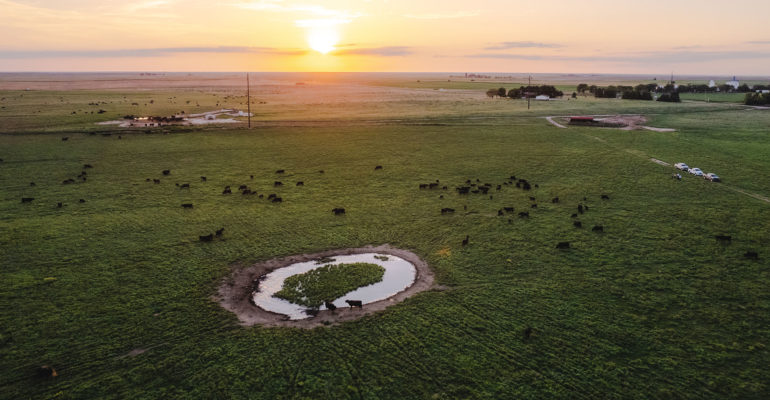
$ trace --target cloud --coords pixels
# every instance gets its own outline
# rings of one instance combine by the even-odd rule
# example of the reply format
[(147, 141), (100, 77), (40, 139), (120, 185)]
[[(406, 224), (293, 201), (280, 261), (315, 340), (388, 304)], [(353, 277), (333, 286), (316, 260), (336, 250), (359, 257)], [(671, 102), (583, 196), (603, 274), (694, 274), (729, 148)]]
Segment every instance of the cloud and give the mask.
[(369, 48), (347, 49), (339, 50), (332, 53), (335, 55), (359, 55), (378, 56), (385, 57), (404, 56), (412, 54), (414, 53), (409, 47), (403, 46), (388, 46), (384, 47)]
[(558, 55), (520, 54), (498, 53), (481, 53), (465, 55), (464, 57), (473, 58), (528, 60), (567, 61), (586, 62), (599, 62), (645, 64), (682, 63), (708, 62), (726, 60), (747, 60), (770, 59), (770, 53), (753, 51), (688, 51), (664, 50), (657, 52), (643, 52), (603, 55), (590, 55), (580, 56)]
[(183, 47), (139, 49), (95, 50), (67, 50), (33, 51), (0, 50), (0, 59), (19, 59), (42, 58), (110, 58), (133, 57), (160, 57), (174, 54), (197, 53), (244, 53), (278, 55), (304, 55), (308, 51), (299, 49), (284, 49), (268, 47), (224, 46), (217, 47)]
[(508, 41), (506, 42), (501, 42), (495, 45), (486, 47), (483, 49), (488, 50), (501, 50), (519, 48), (560, 48), (564, 45), (553, 43), (546, 43), (526, 41)]
[(432, 20), (439, 19), (455, 19), (460, 18), (473, 17), (477, 16), (481, 14), (481, 10), (476, 10), (472, 11), (460, 11), (453, 13), (442, 14), (440, 13), (416, 14), (408, 14), (404, 15), (405, 18), (418, 19)]

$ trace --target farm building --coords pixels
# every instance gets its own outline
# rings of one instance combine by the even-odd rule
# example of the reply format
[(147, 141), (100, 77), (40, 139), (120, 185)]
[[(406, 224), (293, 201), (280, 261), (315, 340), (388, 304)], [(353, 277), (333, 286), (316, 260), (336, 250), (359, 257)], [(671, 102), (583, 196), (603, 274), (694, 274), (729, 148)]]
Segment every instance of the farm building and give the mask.
[(727, 85), (733, 86), (737, 90), (740, 85), (739, 81), (735, 78), (735, 75), (731, 81), (727, 81), (726, 84)]

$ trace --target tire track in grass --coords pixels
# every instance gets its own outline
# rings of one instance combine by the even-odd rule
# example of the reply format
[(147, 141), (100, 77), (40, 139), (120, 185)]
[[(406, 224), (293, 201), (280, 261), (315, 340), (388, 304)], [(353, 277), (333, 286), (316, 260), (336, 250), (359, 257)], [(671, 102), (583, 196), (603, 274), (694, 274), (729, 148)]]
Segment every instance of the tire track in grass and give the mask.
[[(393, 346), (398, 353), (402, 355), (403, 359), (414, 366), (416, 370), (420, 371), (420, 376), (427, 377), (432, 382), (435, 387), (439, 388), (443, 386), (431, 372), (432, 371), (423, 364), (416, 360), (403, 350), (401, 346), (393, 340), (389, 334), (378, 324), (374, 324), (382, 334), (384, 338)], [(411, 332), (407, 331), (407, 332), (416, 342), (420, 342)]]
[[(363, 400), (363, 397), (359, 389), (359, 388), (364, 386), (358, 374), (353, 373), (357, 370), (348, 360), (349, 359), (343, 357), (340, 353), (335, 346), (329, 346), (337, 359), (338, 358), (341, 364), (342, 364), (346, 367), (344, 368), (348, 375), (354, 383), (353, 387), (358, 398)], [(338, 338), (336, 344), (345, 346), (349, 348), (353, 347)]]

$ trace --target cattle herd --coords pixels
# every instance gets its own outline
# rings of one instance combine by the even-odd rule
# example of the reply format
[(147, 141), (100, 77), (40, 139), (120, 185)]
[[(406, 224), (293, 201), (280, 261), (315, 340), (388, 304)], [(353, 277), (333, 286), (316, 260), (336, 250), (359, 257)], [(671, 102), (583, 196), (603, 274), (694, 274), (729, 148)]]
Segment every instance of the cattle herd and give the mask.
[[(511, 175), (498, 184), (482, 183), (480, 179), (468, 179), (463, 183), (453, 188), (459, 197), (474, 195), (488, 196), (490, 200), (494, 197), (490, 192), (500, 192), (506, 187), (516, 188), (528, 193), (539, 188), (539, 184), (534, 184), (525, 179)], [(528, 211), (520, 211), (516, 214), (516, 208), (511, 205), (502, 207), (496, 211), (497, 216), (502, 217), (515, 214), (521, 219), (530, 219), (530, 213), (538, 209), (537, 196), (529, 195)], [(256, 196), (261, 199), (265, 198), (272, 203), (283, 203), (283, 198), (274, 193), (267, 194), (259, 193), (245, 184), (239, 184), (238, 189), (243, 196)], [(583, 196), (583, 201), (578, 203), (573, 210), (578, 211), (571, 214), (573, 228), (583, 229), (583, 222), (575, 219), (589, 211), (589, 206), (584, 203), (589, 200)], [(83, 164), (81, 171), (75, 178), (69, 178), (62, 181), (62, 185), (68, 185), (87, 182), (88, 170), (94, 168), (92, 164)], [(442, 184), (437, 178), (434, 182), (419, 183), (418, 188), (422, 191), (430, 191), (439, 190), (446, 193), (450, 186)], [(200, 242), (210, 242), (223, 235), (224, 227), (213, 233), (198, 236)], [(715, 235), (716, 240), (723, 244), (731, 243), (731, 236), (725, 235)], [(756, 260), (760, 257), (756, 251), (750, 250), (744, 253), (744, 258)], [(456, 209), (452, 207), (443, 207), (439, 210), (442, 215), (455, 214)], [(571, 249), (570, 242), (562, 241), (556, 244), (556, 249)], [(345, 208), (335, 207), (330, 211), (335, 215), (340, 216), (346, 213)], [(594, 225), (590, 231), (597, 233), (604, 233), (606, 228), (602, 225)], [(190, 189), (191, 183), (175, 183), (179, 190)], [(222, 195), (229, 195), (233, 193), (231, 186), (227, 184), (222, 191)], [(550, 199), (551, 203), (562, 209), (559, 196)], [(33, 203), (35, 197), (21, 197), (21, 203)], [(284, 181), (274, 180), (273, 187), (279, 188), (284, 186)], [(171, 169), (166, 169), (161, 171), (162, 176), (169, 177), (172, 173)], [(146, 178), (146, 182), (161, 183), (161, 178)], [(190, 209), (194, 208), (193, 203), (182, 203), (181, 208)], [(465, 246), (469, 245), (469, 237), (467, 234), (460, 245)], [(603, 201), (609, 201), (610, 197), (606, 194), (600, 194), (599, 198)], [(285, 169), (277, 169), (274, 174), (284, 176)], [(301, 187), (305, 185), (304, 181), (296, 181), (294, 186)], [(57, 201), (56, 208), (63, 208), (66, 204)], [(200, 176), (200, 181), (204, 183), (209, 181), (206, 176)], [(378, 171), (383, 170), (382, 165), (377, 165), (374, 169)], [(80, 198), (79, 203), (85, 203), (87, 200)], [(254, 175), (249, 175), (250, 180), (254, 180)], [(36, 186), (35, 182), (30, 182), (30, 186)], [(438, 197), (444, 199), (444, 193)], [(467, 205), (462, 208), (467, 212)], [(323, 169), (317, 172), (323, 174)], [(509, 217), (508, 222), (513, 223)]]

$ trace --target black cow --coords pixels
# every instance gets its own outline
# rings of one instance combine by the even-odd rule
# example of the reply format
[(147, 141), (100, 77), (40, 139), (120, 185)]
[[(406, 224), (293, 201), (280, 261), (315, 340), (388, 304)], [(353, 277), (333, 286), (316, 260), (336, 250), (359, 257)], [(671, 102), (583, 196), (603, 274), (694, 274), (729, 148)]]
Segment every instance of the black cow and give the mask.
[(460, 195), (467, 194), (469, 193), (470, 189), (470, 187), (465, 186), (467, 187), (459, 187), (456, 189)]
[(282, 198), (280, 197), (274, 197), (272, 200), (273, 203), (280, 203), (282, 202)]
[(257, 192), (253, 192), (253, 191), (249, 189), (246, 189), (242, 191), (242, 195), (247, 195), (254, 194)]
[(526, 181), (523, 185), (523, 190), (529, 191), (531, 188), (530, 184), (527, 182)]
[(248, 186), (246, 185), (240, 185), (238, 188), (238, 190), (244, 190), (248, 188)]
[(180, 184), (180, 189), (184, 189), (185, 188), (189, 189), (190, 187), (189, 183), (185, 183), (181, 185)]
[(428, 189), (429, 185), (427, 184), (419, 184), (419, 189)]
[(170, 175), (170, 172), (172, 171), (168, 170), (163, 170), (162, 173), (164, 175)]
[(576, 218), (579, 216), (576, 214), (571, 214), (571, 218)]
[(37, 377), (43, 379), (56, 377), (59, 375), (58, 374), (54, 368), (47, 365), (43, 365), (38, 368), (37, 369)]
[(193, 204), (191, 203), (184, 203), (180, 205), (184, 208), (193, 208)]
[(270, 200), (276, 197), (276, 194), (269, 194), (267, 198), (269, 200)]
[(534, 331), (532, 327), (528, 327), (524, 329), (523, 333), (524, 339), (528, 339), (533, 335)]
[(282, 174), (286, 171), (283, 169), (278, 169), (280, 170), (276, 170), (275, 173), (278, 174)]
[(559, 201), (559, 197), (556, 197), (552, 199), (552, 203), (558, 203)]
[(79, 198), (79, 203), (85, 203), (86, 201), (86, 200), (81, 198), (80, 200)]
[(499, 190), (497, 191), (501, 190), (502, 186), (503, 185), (497, 185), (496, 188), (496, 190)]
[(518, 216), (521, 218), (527, 218), (529, 217), (529, 213), (527, 212), (519, 212)]
[(345, 209), (343, 208), (335, 208), (331, 210), (336, 215), (340, 215), (345, 214)]
[(731, 240), (731, 236), (725, 235), (716, 235), (715, 237), (717, 241), (726, 242), (730, 242)]
[(35, 182), (30, 182), (30, 186), (36, 186)]
[(608, 195), (604, 194), (602, 194), (601, 197), (601, 199), (605, 200), (609, 200), (610, 199)]
[(85, 169), (89, 169), (94, 167), (90, 164), (84, 164), (83, 167)]
[(70, 138), (66, 137), (62, 137), (61, 139), (62, 141), (66, 141)]
[(213, 241), (214, 236), (213, 234), (209, 234), (204, 236), (199, 236), (199, 240), (202, 242), (209, 242)]
[(250, 179), (254, 180), (252, 179), (254, 179), (254, 175), (250, 175)]
[(514, 212), (514, 207), (503, 207), (504, 211), (509, 212)]
[(468, 245), (469, 241), (469, 235), (466, 235), (466, 237), (462, 242), (462, 246), (464, 246)]
[(538, 207), (537, 204), (533, 204), (532, 203), (531, 208), (537, 208)]
[(221, 237), (225, 228), (223, 228), (225, 227), (221, 228), (217, 230), (216, 230), (215, 234), (217, 237)]
[(158, 179), (153, 179), (154, 184), (160, 184), (160, 180)]
[(504, 214), (504, 213), (502, 209), (499, 209), (497, 215), (499, 216), (503, 216)]
[(581, 214), (585, 213), (584, 212), (583, 206), (580, 203), (577, 208), (578, 212)]
[(452, 208), (442, 208), (441, 211), (442, 214), (453, 213), (456, 211)]
[(361, 300), (345, 300), (345, 302), (349, 305), (351, 309), (355, 307), (358, 307), (362, 309), (363, 304)]
[(21, 199), (21, 203), (29, 203), (33, 201), (35, 199), (32, 197), (22, 197)]
[(206, 182), (207, 181), (207, 177), (206, 176), (202, 176), (200, 177), (202, 182)]
[(375, 170), (381, 170), (384, 168), (380, 165), (377, 165), (375, 168)]
[(325, 173), (324, 172), (324, 170), (319, 170), (318, 172), (321, 174)]
[(593, 233), (594, 232), (600, 232), (598, 233), (604, 232), (603, 227), (604, 226), (598, 225), (597, 225), (592, 228)]
[(536, 198), (531, 196), (529, 198), (530, 201), (536, 201)]
[(62, 202), (58, 202), (57, 204), (57, 208), (61, 208), (63, 207), (63, 203)]
[(749, 259), (758, 260), (758, 253), (754, 251), (747, 251), (744, 255), (745, 258)]
[(279, 181), (274, 181), (274, 186), (276, 186), (274, 187), (283, 186), (283, 183)]
[(578, 221), (574, 221), (573, 224), (574, 227), (578, 228), (582, 228), (582, 222)]
[(568, 242), (559, 242), (556, 246), (557, 249), (569, 249), (570, 247), (570, 243)]
[(333, 313), (336, 309), (337, 308), (333, 303), (326, 300), (324, 302), (324, 306)]
[(302, 181), (298, 181), (296, 184), (296, 186), (304, 186), (304, 182)]

